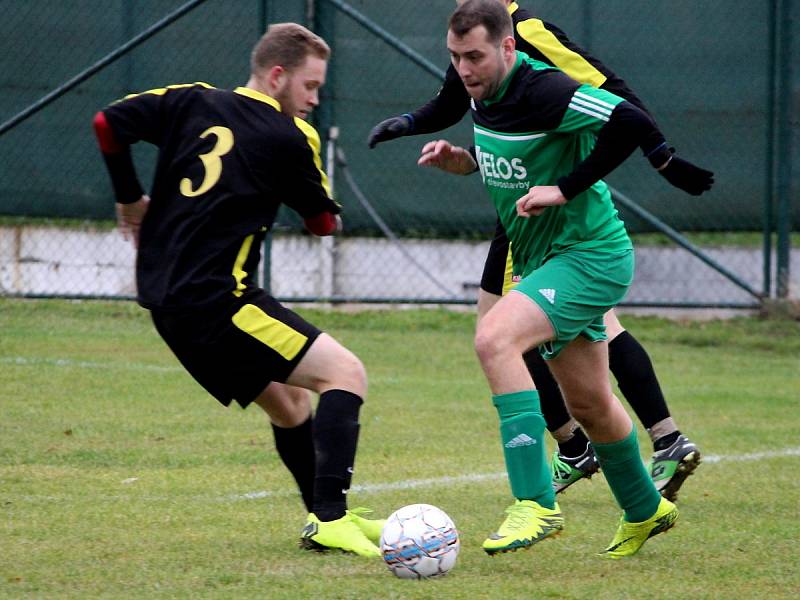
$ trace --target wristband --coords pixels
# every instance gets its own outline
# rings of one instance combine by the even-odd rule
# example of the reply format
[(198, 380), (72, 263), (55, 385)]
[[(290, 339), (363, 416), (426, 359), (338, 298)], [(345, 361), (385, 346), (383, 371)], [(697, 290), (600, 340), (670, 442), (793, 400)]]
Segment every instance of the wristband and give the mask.
[(672, 149), (668, 147), (666, 141), (657, 146), (645, 155), (653, 167), (659, 170), (664, 169), (671, 159), (672, 155)]

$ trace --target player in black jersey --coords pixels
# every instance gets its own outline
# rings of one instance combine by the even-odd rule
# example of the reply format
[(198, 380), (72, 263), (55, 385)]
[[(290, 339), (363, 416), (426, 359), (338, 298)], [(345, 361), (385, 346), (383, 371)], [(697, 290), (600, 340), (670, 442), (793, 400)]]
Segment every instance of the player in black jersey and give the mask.
[[(298, 24), (273, 24), (252, 50), (250, 81), (234, 90), (220, 90), (203, 83), (170, 86), (130, 96), (107, 107), (95, 115), (94, 128), (113, 183), (120, 230), (138, 246), (136, 273), (139, 304), (150, 310), (156, 329), (190, 374), (226, 407), (235, 399), (243, 408), (253, 402), (262, 407), (274, 422), (291, 426), (308, 417), (308, 396), (298, 393), (300, 387), (321, 394), (310, 435), (311, 464), (303, 467), (314, 473), (312, 506), (300, 543), (308, 549), (338, 548), (366, 556), (381, 556), (376, 543), (383, 522), (368, 520), (347, 509), (346, 494), (351, 481), (359, 428), (358, 415), (366, 393), (366, 375), (361, 361), (335, 340), (283, 306), (255, 283), (262, 241), (282, 202), (299, 213), (312, 234), (330, 235), (340, 227), (339, 207), (332, 199), (319, 156), (320, 142), (317, 132), (303, 120), (318, 103), (318, 91), (324, 82), (330, 49), (322, 39)], [(142, 139), (159, 147), (157, 169), (149, 199), (138, 180), (129, 147)]]
[[(662, 495), (674, 500), (681, 485), (700, 462), (700, 451), (677, 427), (669, 411), (648, 353), (635, 337), (625, 330), (612, 309), (604, 318), (609, 340), (610, 368), (621, 390), (652, 439), (654, 451), (649, 467), (650, 474)], [(507, 7), (512, 19), (516, 48), (535, 59), (558, 67), (575, 80), (617, 94), (647, 113), (646, 107), (624, 81), (601, 62), (570, 40), (564, 32), (552, 24), (540, 20), (511, 0), (497, 0)], [(525, 355), (526, 364), (540, 391), (547, 427), (560, 446), (553, 456), (553, 484), (557, 493), (598, 470), (597, 460), (586, 435), (567, 410), (557, 384), (538, 352), (532, 351)], [(449, 65), (443, 85), (436, 97), (415, 111), (384, 120), (373, 128), (368, 139), (369, 147), (402, 136), (437, 132), (460, 121), (470, 108), (470, 98), (455, 69)], [(478, 299), (478, 321), (512, 286), (510, 248), (506, 234), (499, 219), (484, 267)], [(711, 182), (711, 174), (673, 155), (668, 165), (659, 172), (675, 186), (695, 195), (707, 190)]]

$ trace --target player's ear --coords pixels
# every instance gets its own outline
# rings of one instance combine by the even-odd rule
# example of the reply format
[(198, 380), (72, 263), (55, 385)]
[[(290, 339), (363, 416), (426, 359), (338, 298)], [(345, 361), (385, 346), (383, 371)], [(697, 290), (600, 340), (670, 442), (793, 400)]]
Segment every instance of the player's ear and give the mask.
[(502, 40), (501, 45), (502, 50), (504, 55), (508, 56), (514, 53), (516, 48), (516, 42), (514, 36), (507, 36)]
[(268, 70), (267, 79), (271, 89), (276, 91), (282, 89), (285, 83), (288, 78), (288, 74), (285, 68), (279, 65), (275, 65)]

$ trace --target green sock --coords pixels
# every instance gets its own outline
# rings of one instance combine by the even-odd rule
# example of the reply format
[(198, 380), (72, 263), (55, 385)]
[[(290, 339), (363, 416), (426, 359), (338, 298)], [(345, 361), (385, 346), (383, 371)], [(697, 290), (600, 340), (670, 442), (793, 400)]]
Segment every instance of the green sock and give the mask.
[(592, 443), (606, 479), (619, 505), (623, 508), (625, 520), (629, 522), (640, 522), (646, 520), (655, 514), (661, 499), (641, 459), (635, 428), (632, 428), (631, 434), (619, 441), (605, 444)]
[(552, 473), (548, 466), (544, 438), (545, 422), (541, 412), (538, 392), (535, 389), (493, 396), (492, 400), (499, 414), (501, 439), (503, 444), (506, 466), (512, 493), (516, 499), (534, 500), (544, 507), (552, 509), (555, 505), (555, 495), (552, 484)]

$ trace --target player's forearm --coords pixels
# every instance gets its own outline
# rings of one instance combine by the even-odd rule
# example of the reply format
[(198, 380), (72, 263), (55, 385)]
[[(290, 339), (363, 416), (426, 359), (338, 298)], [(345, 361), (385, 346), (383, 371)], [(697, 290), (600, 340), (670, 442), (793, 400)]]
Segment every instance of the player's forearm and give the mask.
[(459, 77), (451, 67), (448, 71), (445, 81), (439, 93), (427, 103), (410, 114), (412, 121), (412, 127), (408, 134), (425, 134), (440, 131), (458, 123), (469, 109), (469, 97)]
[(651, 153), (664, 143), (664, 138), (649, 115), (631, 104), (624, 101), (614, 109), (608, 122), (599, 132), (594, 149), (570, 174), (559, 179), (558, 185), (565, 197), (571, 199), (587, 189), (596, 182), (606, 176), (626, 160), (637, 147), (641, 147), (645, 154)]
[(117, 203), (124, 204), (134, 203), (142, 197), (144, 192), (136, 173), (129, 145), (119, 143), (116, 139), (113, 131), (104, 113), (100, 110), (95, 116), (93, 122), (94, 131), (109, 174)]

